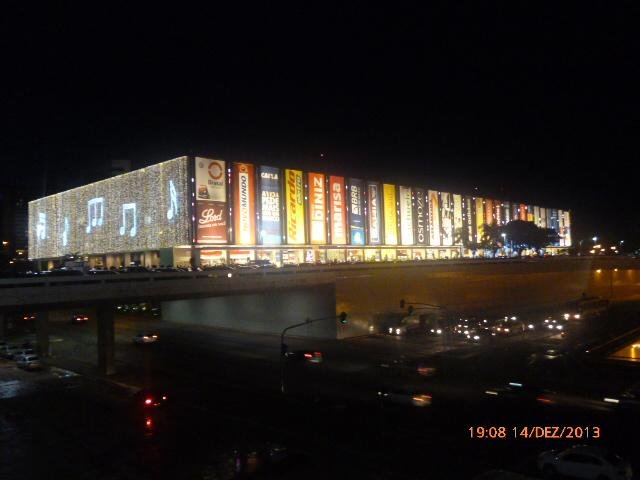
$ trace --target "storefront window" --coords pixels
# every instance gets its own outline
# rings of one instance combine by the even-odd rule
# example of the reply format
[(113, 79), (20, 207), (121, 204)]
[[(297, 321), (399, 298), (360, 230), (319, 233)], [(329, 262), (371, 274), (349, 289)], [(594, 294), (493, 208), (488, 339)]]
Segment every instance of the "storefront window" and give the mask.
[(380, 250), (378, 249), (365, 249), (364, 252), (365, 257), (365, 261), (372, 262), (379, 262), (380, 260)]
[(327, 262), (330, 263), (340, 263), (345, 262), (346, 257), (345, 250), (343, 249), (328, 249), (327, 252)]
[(381, 249), (381, 260), (384, 261), (392, 261), (396, 260), (396, 249), (394, 248), (383, 248), (385, 249)]
[(413, 260), (423, 260), (426, 258), (424, 249), (414, 249), (412, 250)]
[(363, 250), (359, 249), (348, 249), (347, 254), (347, 260), (350, 262), (359, 262), (363, 261)]
[(303, 263), (304, 257), (304, 249), (292, 249), (290, 250), (283, 250), (282, 255), (282, 265), (297, 265)]

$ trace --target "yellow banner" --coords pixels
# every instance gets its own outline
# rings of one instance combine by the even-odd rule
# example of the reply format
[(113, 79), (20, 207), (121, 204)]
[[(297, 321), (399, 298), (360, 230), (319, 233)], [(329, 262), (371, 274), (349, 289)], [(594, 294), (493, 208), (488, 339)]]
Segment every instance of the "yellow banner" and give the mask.
[(287, 228), (287, 244), (305, 244), (305, 225), (304, 202), (304, 188), (302, 171), (297, 170), (285, 169), (285, 190), (286, 206)]
[(383, 184), (383, 197), (384, 219), (385, 245), (397, 245), (398, 241), (397, 230), (397, 205), (395, 185), (387, 184)]

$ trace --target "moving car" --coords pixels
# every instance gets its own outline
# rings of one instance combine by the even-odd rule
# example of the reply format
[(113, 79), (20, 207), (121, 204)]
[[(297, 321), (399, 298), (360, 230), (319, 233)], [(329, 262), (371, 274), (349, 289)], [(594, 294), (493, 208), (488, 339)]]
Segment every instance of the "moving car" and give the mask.
[(285, 354), (286, 359), (289, 361), (305, 363), (312, 363), (317, 364), (323, 362), (323, 356), (322, 352), (318, 351), (312, 351), (302, 350), (300, 351), (292, 351)]
[(28, 354), (26, 355), (21, 355), (17, 357), (16, 364), (19, 368), (23, 368), (29, 370), (38, 370), (42, 368), (42, 365), (40, 361), (38, 356), (34, 354)]
[(380, 400), (386, 403), (390, 403), (398, 405), (421, 407), (431, 406), (432, 396), (425, 393), (403, 388), (391, 387), (382, 387), (378, 390), (377, 394)]
[(74, 314), (71, 318), (71, 323), (74, 324), (84, 324), (88, 322), (88, 316), (83, 314)]
[(158, 340), (159, 336), (157, 334), (151, 333), (139, 333), (134, 336), (133, 342), (137, 344), (145, 344), (154, 343)]
[(561, 451), (557, 450), (545, 451), (538, 456), (537, 463), (539, 469), (549, 478), (559, 475), (582, 479), (628, 480), (632, 478), (632, 470), (630, 464), (618, 456), (602, 448), (584, 445), (576, 445)]

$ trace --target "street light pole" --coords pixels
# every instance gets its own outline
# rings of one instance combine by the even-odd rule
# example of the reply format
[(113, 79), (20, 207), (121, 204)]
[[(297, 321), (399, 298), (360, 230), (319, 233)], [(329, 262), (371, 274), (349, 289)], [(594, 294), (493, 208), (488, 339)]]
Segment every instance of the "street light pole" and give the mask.
[(308, 318), (303, 322), (286, 327), (282, 330), (280, 339), (281, 361), (281, 391), (284, 395), (286, 393), (285, 380), (285, 367), (286, 355), (288, 347), (284, 342), (285, 335), (288, 330), (320, 321), (340, 319), (341, 324), (347, 324), (347, 315), (344, 311), (338, 315), (313, 319)]

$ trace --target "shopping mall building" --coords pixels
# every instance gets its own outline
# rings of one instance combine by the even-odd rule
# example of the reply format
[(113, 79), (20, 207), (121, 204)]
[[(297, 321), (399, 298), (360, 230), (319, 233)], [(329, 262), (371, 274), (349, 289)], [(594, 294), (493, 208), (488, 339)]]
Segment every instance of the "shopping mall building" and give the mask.
[(560, 237), (559, 248), (571, 245), (570, 212), (509, 201), (469, 196), (430, 189), (424, 186), (399, 185), (326, 174), (196, 157), (181, 157), (29, 202), (29, 257), (51, 267), (67, 254), (79, 254), (87, 258), (91, 266), (116, 267), (135, 262), (148, 266), (231, 263), (241, 263), (257, 259), (268, 259), (277, 265), (322, 262), (444, 259), (473, 255), (462, 246), (464, 235), (472, 244), (479, 240), (484, 224), (504, 224), (512, 220), (523, 220), (556, 230)]

